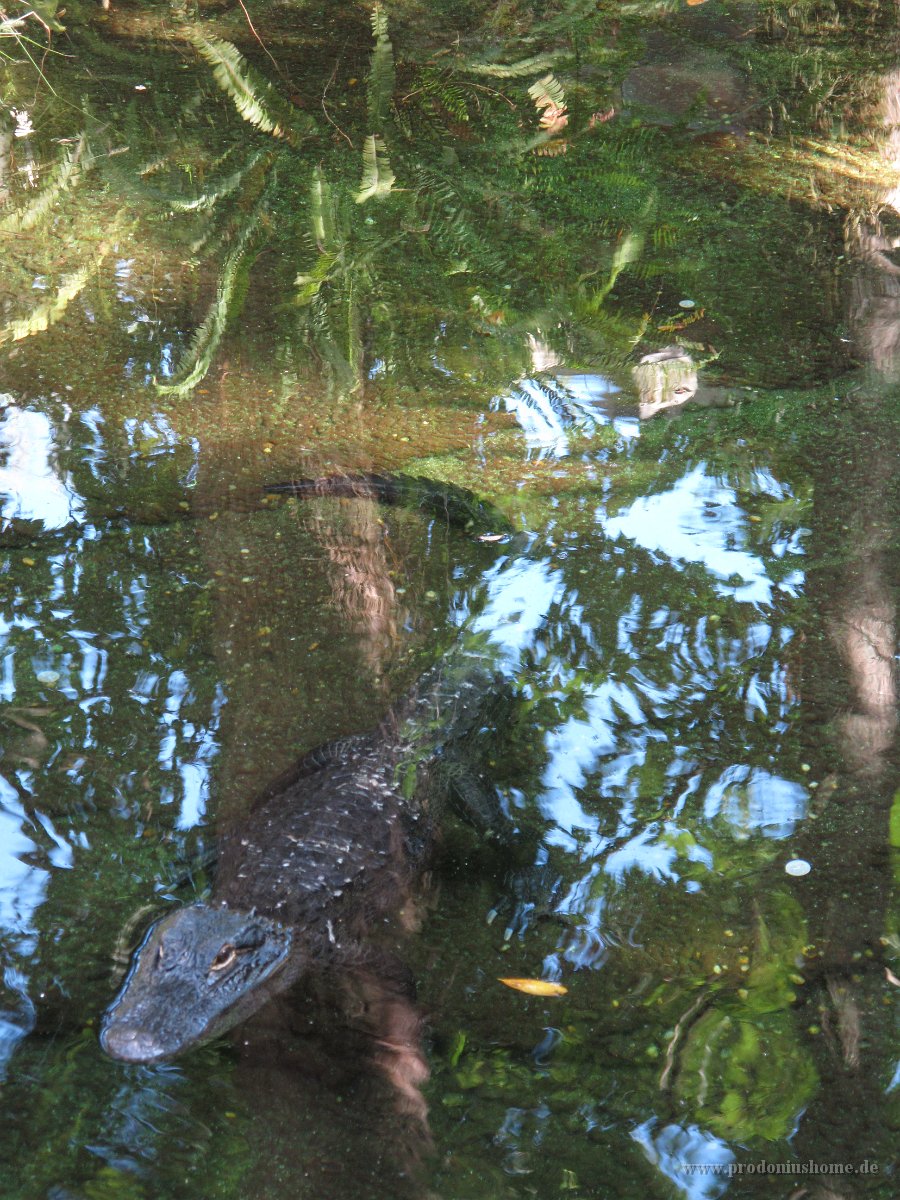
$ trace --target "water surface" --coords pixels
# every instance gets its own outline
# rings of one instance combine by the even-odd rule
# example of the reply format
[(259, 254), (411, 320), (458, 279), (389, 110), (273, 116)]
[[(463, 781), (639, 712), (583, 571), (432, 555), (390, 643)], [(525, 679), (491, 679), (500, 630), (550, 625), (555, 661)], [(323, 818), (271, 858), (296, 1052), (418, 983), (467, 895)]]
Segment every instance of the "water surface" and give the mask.
[[(898, 86), (896, 8), (886, 4), (429, 4), (132, 6), (0, 11), (0, 579), (0, 882), (3, 1195), (19, 1200), (356, 1197), (894, 1196), (897, 1119), (897, 816)], [(472, 745), (518, 838), (518, 860), (450, 816), (399, 952), (418, 982), (418, 1003), (380, 1038), (355, 1030), (317, 979), (236, 1032), (163, 1067), (126, 1067), (102, 1056), (96, 1030), (143, 929), (166, 908), (207, 894), (218, 827), (308, 748), (370, 726), (454, 640), (480, 637), (508, 706)], [(361, 501), (267, 502), (261, 487), (293, 476), (389, 469), (463, 485), (496, 504), (522, 537), (483, 543), (435, 518)], [(501, 976), (562, 983), (564, 996), (530, 996), (502, 986)]]

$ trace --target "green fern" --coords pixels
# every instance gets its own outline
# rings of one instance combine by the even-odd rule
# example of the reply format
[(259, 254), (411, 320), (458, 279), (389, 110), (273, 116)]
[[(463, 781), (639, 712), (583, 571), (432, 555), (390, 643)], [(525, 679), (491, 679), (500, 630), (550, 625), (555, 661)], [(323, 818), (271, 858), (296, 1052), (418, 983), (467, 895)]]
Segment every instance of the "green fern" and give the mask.
[(654, 247), (659, 248), (672, 248), (679, 242), (679, 230), (674, 226), (663, 223), (653, 229), (652, 236)]
[(542, 53), (512, 64), (481, 61), (465, 61), (461, 64), (461, 68), (470, 74), (490, 76), (502, 79), (526, 76), (542, 70), (546, 71), (555, 66), (560, 56), (556, 53)]
[(314, 170), (310, 193), (310, 212), (314, 240), (319, 249), (328, 249), (333, 243), (335, 230), (334, 213), (331, 188), (320, 165), (317, 165)]
[(212, 68), (214, 78), (221, 89), (232, 101), (241, 118), (262, 132), (295, 144), (310, 127), (301, 128), (296, 118), (286, 113), (286, 106), (268, 81), (255, 70), (231, 42), (208, 36), (195, 29), (188, 28), (185, 35)]
[(213, 186), (202, 193), (189, 199), (176, 198), (169, 201), (170, 207), (176, 211), (193, 212), (213, 208), (222, 200), (240, 187), (251, 170), (262, 160), (270, 157), (269, 152), (262, 150), (256, 150), (249, 155), (244, 163), (234, 171), (214, 182)]
[(395, 75), (393, 48), (388, 36), (388, 24), (386, 15), (381, 5), (377, 3), (372, 14), (372, 26), (375, 40), (368, 80), (367, 99), (370, 128), (377, 132), (381, 130), (387, 117), (394, 89)]
[(598, 7), (597, 0), (568, 0), (560, 12), (544, 21), (535, 22), (529, 32), (531, 41), (545, 41), (560, 35), (570, 40), (577, 31), (579, 25), (589, 30), (598, 26)]
[(395, 181), (383, 140), (376, 135), (369, 135), (364, 142), (363, 151), (363, 168), (360, 187), (355, 196), (356, 203), (360, 204), (371, 198), (382, 198), (390, 193)]
[[(85, 267), (64, 276), (56, 293), (49, 299), (35, 308), (27, 317), (12, 321), (0, 330), (0, 345), (10, 342), (18, 341), (38, 333), (44, 332), (64, 316), (70, 304), (86, 286), (91, 273), (91, 267)], [(100, 256), (105, 257), (105, 249)]]
[(450, 114), (458, 122), (468, 122), (470, 118), (467, 93), (453, 78), (451, 74), (429, 65), (422, 68), (417, 72), (413, 92), (421, 94), (427, 99), (427, 107), (432, 111), (438, 109)]
[(298, 274), (294, 282), (298, 289), (296, 300), (299, 306), (307, 305), (316, 297), (324, 284), (329, 278), (338, 256), (334, 251), (327, 251), (320, 254), (311, 272), (307, 274)]
[(206, 317), (194, 334), (186, 351), (177, 365), (172, 381), (164, 384), (157, 382), (157, 390), (164, 394), (183, 395), (191, 391), (206, 375), (229, 322), (237, 307), (242, 294), (242, 285), (250, 264), (254, 240), (263, 211), (259, 208), (246, 223), (226, 260), (219, 279), (214, 300)]
[(414, 177), (417, 185), (416, 200), (429, 227), (428, 241), (433, 254), (442, 254), (448, 261), (446, 273), (462, 273), (474, 271), (499, 278), (506, 277), (510, 269), (500, 250), (501, 243), (482, 233), (480, 220), (483, 198), (461, 194), (447, 177), (430, 168), (422, 166), (414, 169)]
[(528, 88), (528, 93), (538, 108), (546, 108), (552, 105), (561, 109), (566, 107), (566, 100), (564, 88), (556, 77), (551, 73), (541, 78)]
[(38, 226), (51, 214), (60, 195), (74, 185), (90, 167), (94, 160), (83, 133), (74, 145), (66, 149), (36, 196), (30, 203), (0, 219), (0, 232), (18, 233)]

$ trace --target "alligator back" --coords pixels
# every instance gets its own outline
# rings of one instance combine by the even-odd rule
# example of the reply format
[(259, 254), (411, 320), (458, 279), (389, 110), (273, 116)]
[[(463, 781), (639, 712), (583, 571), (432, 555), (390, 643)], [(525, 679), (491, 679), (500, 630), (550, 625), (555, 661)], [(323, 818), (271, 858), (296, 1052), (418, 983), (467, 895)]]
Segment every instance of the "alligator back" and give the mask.
[(213, 901), (235, 909), (253, 910), (303, 931), (304, 940), (329, 955), (347, 938), (359, 939), (372, 919), (396, 905), (426, 848), (429, 820), (420, 790), (406, 800), (394, 780), (401, 755), (401, 743), (389, 740), (380, 732), (329, 743), (303, 758), (293, 780), (284, 789), (271, 795), (222, 839)]

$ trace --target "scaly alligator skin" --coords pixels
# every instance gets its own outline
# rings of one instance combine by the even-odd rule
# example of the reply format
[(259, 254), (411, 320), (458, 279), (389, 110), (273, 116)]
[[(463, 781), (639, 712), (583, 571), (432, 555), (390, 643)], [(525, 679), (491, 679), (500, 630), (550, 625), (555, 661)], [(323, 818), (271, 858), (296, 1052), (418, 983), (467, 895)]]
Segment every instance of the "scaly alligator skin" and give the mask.
[[(177, 910), (153, 925), (137, 953), (122, 989), (102, 1020), (101, 1045), (115, 1059), (145, 1063), (169, 1059), (237, 1024), (308, 972), (361, 960), (372, 923), (399, 910), (423, 864), (431, 838), (431, 798), (443, 763), (447, 788), (472, 799), (471, 782), (453, 760), (453, 743), (470, 727), (486, 684), (479, 656), (459, 653), (428, 674), (373, 733), (328, 743), (303, 758), (289, 780), (273, 788), (246, 820), (221, 841), (216, 882), (210, 902)], [(412, 487), (426, 495), (422, 481), (404, 481), (402, 496), (385, 494), (397, 486), (390, 478), (371, 476), (298, 482), (279, 489), (294, 495), (363, 495), (369, 487), (382, 501), (409, 502)], [(427, 495), (440, 497), (442, 485), (431, 485)], [(466, 519), (471, 518), (473, 504), (462, 504)], [(454, 504), (468, 495), (455, 489)]]
[[(373, 923), (401, 908), (426, 857), (431, 838), (434, 765), (447, 742), (435, 734), (433, 717), (439, 706), (460, 707), (465, 725), (466, 696), (478, 694), (475, 683), (463, 684), (450, 695), (431, 678), (384, 721), (377, 732), (327, 744), (302, 759), (289, 785), (268, 798), (221, 843), (217, 879), (211, 901), (177, 910), (153, 925), (139, 950), (121, 992), (105, 1015), (100, 1042), (108, 1054), (124, 1061), (148, 1063), (171, 1058), (242, 1021), (307, 972), (359, 961), (365, 954), (366, 935)], [(440, 723), (459, 737), (459, 714), (443, 713)], [(405, 795), (412, 770), (419, 777), (409, 797)]]

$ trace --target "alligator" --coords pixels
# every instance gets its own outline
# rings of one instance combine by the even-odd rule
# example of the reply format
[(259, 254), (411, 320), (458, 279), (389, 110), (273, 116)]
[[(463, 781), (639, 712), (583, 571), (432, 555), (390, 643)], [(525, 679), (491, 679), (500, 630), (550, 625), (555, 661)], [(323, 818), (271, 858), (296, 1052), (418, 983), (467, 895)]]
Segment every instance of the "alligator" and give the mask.
[[(215, 884), (209, 901), (179, 908), (152, 925), (137, 951), (125, 983), (103, 1018), (100, 1041), (109, 1056), (135, 1064), (167, 1060), (235, 1026), (308, 973), (351, 967), (373, 954), (371, 932), (402, 908), (427, 859), (435, 823), (435, 796), (449, 797), (479, 828), (497, 830), (491, 795), (464, 764), (458, 747), (468, 732), (484, 723), (484, 699), (495, 683), (477, 647), (459, 645), (392, 708), (374, 732), (334, 740), (312, 751), (257, 799), (246, 818), (220, 839)], [(395, 483), (387, 477), (345, 477), (340, 484), (306, 480), (272, 489), (295, 495), (375, 494), (384, 500)], [(475, 509), (460, 488), (452, 497), (468, 520)], [(420, 496), (422, 488), (398, 492), (405, 498)]]

